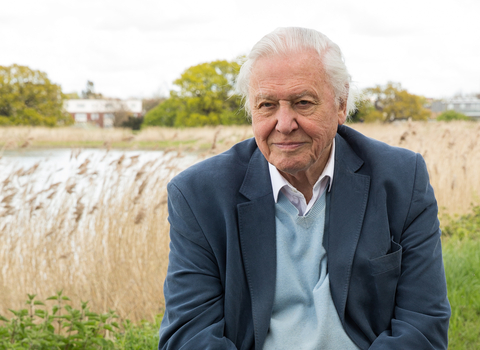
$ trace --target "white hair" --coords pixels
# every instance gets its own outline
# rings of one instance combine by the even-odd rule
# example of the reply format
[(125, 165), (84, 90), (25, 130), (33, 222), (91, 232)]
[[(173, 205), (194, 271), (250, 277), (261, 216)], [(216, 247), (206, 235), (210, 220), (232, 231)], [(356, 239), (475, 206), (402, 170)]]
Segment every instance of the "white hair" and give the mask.
[(285, 28), (278, 28), (271, 33), (263, 37), (252, 49), (245, 62), (242, 66), (236, 81), (236, 92), (243, 98), (245, 110), (250, 114), (249, 98), (250, 80), (252, 69), (257, 59), (263, 57), (302, 51), (310, 49), (314, 49), (318, 54), (328, 79), (334, 91), (336, 102), (340, 105), (346, 104), (347, 115), (351, 115), (355, 112), (358, 95), (357, 91), (351, 87), (351, 77), (348, 72), (339, 46), (333, 42), (325, 35), (315, 30), (311, 29), (295, 27), (289, 27)]

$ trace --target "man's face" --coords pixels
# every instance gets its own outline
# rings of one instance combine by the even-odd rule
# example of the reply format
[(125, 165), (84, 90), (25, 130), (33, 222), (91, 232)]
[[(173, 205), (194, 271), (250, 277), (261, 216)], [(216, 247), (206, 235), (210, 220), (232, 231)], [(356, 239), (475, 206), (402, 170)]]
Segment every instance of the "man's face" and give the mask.
[(346, 108), (336, 104), (333, 90), (327, 80), (321, 61), (316, 52), (312, 50), (289, 54), (288, 56), (281, 55), (259, 58), (253, 67), (250, 83), (249, 100), (252, 116), (252, 123), (254, 135), (258, 146), (266, 159), (288, 178), (290, 176), (298, 177), (306, 176), (317, 179), (320, 175), (329, 157), (332, 141), (335, 136), (338, 124), (344, 124), (346, 117)]

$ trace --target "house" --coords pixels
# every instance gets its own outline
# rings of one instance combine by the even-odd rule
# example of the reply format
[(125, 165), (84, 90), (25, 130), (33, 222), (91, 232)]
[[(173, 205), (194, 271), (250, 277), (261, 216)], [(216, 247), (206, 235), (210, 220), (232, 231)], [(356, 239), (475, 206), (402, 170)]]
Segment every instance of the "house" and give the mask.
[(440, 114), (445, 111), (449, 110), (453, 110), (457, 112), (461, 113), (473, 119), (480, 119), (480, 97), (470, 96), (468, 97), (458, 97), (450, 99), (433, 101), (431, 107), (431, 111), (436, 114)]
[(76, 124), (89, 123), (96, 124), (101, 127), (112, 127), (115, 119), (115, 114), (122, 113), (127, 113), (132, 116), (139, 117), (142, 115), (142, 101), (134, 99), (125, 100), (111, 99), (70, 99), (64, 101), (64, 108), (74, 119)]

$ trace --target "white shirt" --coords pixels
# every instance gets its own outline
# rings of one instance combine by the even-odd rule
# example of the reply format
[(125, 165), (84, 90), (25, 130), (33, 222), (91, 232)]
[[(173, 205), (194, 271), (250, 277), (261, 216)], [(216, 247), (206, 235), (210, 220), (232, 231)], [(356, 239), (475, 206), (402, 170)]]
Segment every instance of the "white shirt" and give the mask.
[(306, 202), (305, 196), (292, 185), (283, 177), (275, 166), (269, 163), (269, 169), (273, 192), (275, 203), (277, 203), (280, 190), (297, 209), (299, 213), (298, 216), (305, 216), (328, 186), (328, 191), (330, 191), (334, 173), (335, 143), (335, 139), (333, 139), (330, 155), (325, 167), (319, 178), (314, 185), (312, 197), (308, 204)]

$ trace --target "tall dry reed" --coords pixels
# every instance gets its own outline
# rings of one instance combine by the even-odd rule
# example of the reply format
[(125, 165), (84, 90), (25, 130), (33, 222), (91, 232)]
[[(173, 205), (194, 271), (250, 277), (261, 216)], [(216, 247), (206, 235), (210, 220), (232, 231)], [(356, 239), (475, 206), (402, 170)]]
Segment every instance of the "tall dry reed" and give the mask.
[[(162, 287), (165, 276), (168, 258), (168, 229), (166, 199), (166, 183), (178, 170), (178, 158), (174, 157), (148, 161), (140, 167), (134, 167), (138, 157), (121, 156), (108, 164), (106, 170), (107, 176), (99, 182), (97, 169), (90, 162), (88, 158), (80, 165), (73, 176), (62, 182), (35, 185), (43, 164), (38, 163), (27, 169), (14, 169), (0, 184), (0, 314), (8, 314), (7, 308), (20, 309), (28, 293), (37, 294), (44, 299), (60, 289), (77, 303), (81, 300), (89, 300), (91, 309), (102, 311), (114, 308), (121, 317), (133, 320), (150, 319), (162, 311), (163, 303)], [(72, 158), (79, 155), (72, 152)]]
[(441, 213), (456, 214), (463, 214), (469, 212), (472, 204), (480, 204), (480, 123), (459, 121), (457, 122), (439, 122), (435, 123), (415, 122), (408, 122), (385, 125), (381, 124), (356, 124), (350, 125), (364, 134), (392, 145), (409, 149), (419, 153), (425, 158), (430, 177), (430, 181), (434, 189)]

